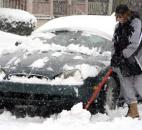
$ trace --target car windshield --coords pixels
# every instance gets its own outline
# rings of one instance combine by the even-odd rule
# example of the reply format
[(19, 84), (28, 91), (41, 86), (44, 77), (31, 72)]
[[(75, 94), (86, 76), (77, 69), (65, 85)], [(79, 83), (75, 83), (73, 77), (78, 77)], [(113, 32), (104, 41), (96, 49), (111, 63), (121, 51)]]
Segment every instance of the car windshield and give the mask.
[[(110, 64), (110, 55), (111, 41), (108, 40), (100, 36), (90, 33), (83, 31), (56, 31), (51, 33), (47, 32), (37, 33), (22, 42), (15, 44), (14, 49), (16, 48), (16, 50), (11, 51), (6, 51), (2, 54), (0, 59), (1, 65), (4, 69), (4, 71), (12, 74), (12, 76), (23, 76), (27, 75), (31, 78), (35, 77), (40, 78), (42, 77), (46, 79), (46, 77), (53, 80), (56, 77), (60, 79), (66, 79), (58, 76), (64, 73), (66, 78), (69, 75), (66, 72), (70, 71), (69, 76), (74, 75), (70, 77), (75, 77), (72, 83), (78, 84), (82, 83), (85, 78), (95, 76), (100, 72), (100, 70)], [(76, 79), (80, 79), (77, 82)], [(56, 81), (52, 84), (56, 83)]]
[(112, 44), (111, 41), (104, 38), (100, 36), (91, 34), (91, 33), (80, 31), (68, 31), (64, 30), (60, 31), (56, 31), (51, 33), (56, 34), (51, 38), (43, 37), (43, 34), (42, 37), (38, 36), (38, 38), (40, 38), (44, 44), (49, 43), (47, 44), (52, 44), (52, 43), (63, 46), (67, 46), (66, 47), (72, 44), (80, 46), (84, 46), (90, 48), (90, 49), (95, 48), (99, 49), (102, 52), (106, 51), (110, 51), (111, 45)]

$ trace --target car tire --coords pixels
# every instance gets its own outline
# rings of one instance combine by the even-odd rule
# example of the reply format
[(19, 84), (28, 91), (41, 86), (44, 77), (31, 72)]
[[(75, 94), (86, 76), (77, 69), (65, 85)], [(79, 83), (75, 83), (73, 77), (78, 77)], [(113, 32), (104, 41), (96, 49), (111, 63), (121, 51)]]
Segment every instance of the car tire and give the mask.
[(102, 88), (101, 91), (100, 91), (98, 96), (90, 106), (88, 109), (90, 112), (90, 113), (94, 115), (94, 114), (99, 113), (108, 113), (110, 109), (111, 110), (114, 110), (116, 107), (117, 106), (120, 92), (120, 85), (119, 80), (116, 74), (114, 72), (107, 82)]

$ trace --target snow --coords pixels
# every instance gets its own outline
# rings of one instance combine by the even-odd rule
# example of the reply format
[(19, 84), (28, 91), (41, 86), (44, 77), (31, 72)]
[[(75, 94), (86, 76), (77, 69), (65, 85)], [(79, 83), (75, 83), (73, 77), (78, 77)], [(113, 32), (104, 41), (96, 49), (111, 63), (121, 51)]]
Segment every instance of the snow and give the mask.
[(3, 52), (7, 53), (4, 51), (8, 50), (8, 52), (13, 52), (11, 51), (15, 50), (15, 46), (14, 46), (16, 41), (23, 40), (21, 39), (25, 37), (21, 36), (9, 33), (6, 33), (2, 31), (0, 31), (0, 56)]
[[(30, 130), (32, 129), (37, 130), (41, 129), (39, 130), (73, 130), (71, 129), (78, 130), (93, 130), (91, 129), (98, 130), (141, 130), (142, 128), (142, 120), (129, 118), (130, 117), (124, 117), (127, 111), (127, 108), (121, 108), (117, 109), (114, 111), (110, 111), (109, 115), (103, 114), (98, 113), (98, 114), (91, 116), (91, 114), (87, 111), (83, 109), (82, 108), (82, 103), (80, 103), (76, 105), (69, 111), (64, 110), (58, 115), (53, 115), (49, 118), (43, 119), (44, 118), (34, 117), (35, 118), (26, 117), (22, 119), (22, 118), (17, 119), (16, 117), (12, 115), (8, 112), (4, 112), (4, 113), (0, 115), (0, 129), (3, 130)], [(140, 115), (142, 115), (142, 105), (139, 105)]]
[[(46, 31), (57, 29), (55, 30), (62, 28), (66, 29), (66, 28), (71, 30), (74, 29), (83, 29), (87, 30), (91, 32), (96, 32), (98, 34), (99, 31), (100, 36), (101, 35), (103, 34), (105, 38), (107, 38), (111, 39), (113, 34), (114, 29), (116, 22), (114, 15), (113, 13), (111, 16), (107, 16), (93, 15), (76, 15), (64, 17), (57, 18), (50, 21), (46, 23), (33, 32), (33, 34), (39, 32), (48, 32)], [(103, 23), (107, 23), (107, 27), (106, 24)], [(98, 30), (97, 31), (93, 31), (96, 30)], [(83, 34), (86, 35), (88, 34)]]
[(83, 57), (81, 56), (76, 56), (72, 59), (83, 59)]
[(63, 54), (60, 52), (54, 52), (56, 53), (52, 54), (52, 56), (57, 57), (61, 56)]
[(81, 64), (83, 65), (78, 65), (74, 68), (81, 70), (81, 74), (83, 78), (84, 79), (85, 79), (90, 76), (91, 77), (95, 77), (100, 71), (102, 69), (97, 66), (91, 66), (87, 64)]
[(48, 57), (44, 57), (46, 58), (35, 60), (37, 61), (33, 61), (35, 62), (30, 65), (31, 67), (42, 68), (43, 67), (45, 62), (48, 62), (49, 58), (48, 60)]
[(14, 20), (15, 21), (20, 21), (27, 22), (36, 23), (37, 21), (35, 17), (31, 14), (25, 11), (17, 9), (4, 8), (0, 8), (0, 16), (5, 18), (5, 17), (10, 19), (8, 19), (10, 23), (11, 22)]
[[(25, 57), (24, 58), (30, 53), (32, 54), (35, 50), (46, 51), (52, 50), (55, 51), (59, 51), (61, 52), (56, 52), (53, 54), (52, 55), (53, 57), (57, 57), (67, 52), (78, 52), (83, 54), (96, 56), (103, 55), (107, 56), (109, 58), (111, 54), (110, 52), (105, 52), (101, 54), (100, 54), (98, 49), (96, 48), (90, 48), (80, 45), (71, 44), (66, 47), (67, 46), (63, 46), (52, 43), (53, 44), (43, 44), (41, 40), (40, 39), (35, 37), (36, 35), (30, 36), (32, 37), (20, 36), (8, 33), (3, 33), (5, 32), (0, 31), (0, 33), (2, 36), (0, 39), (2, 42), (0, 50), (0, 55), (14, 52), (15, 50), (19, 50), (24, 48), (27, 52), (28, 49), (28, 52), (24, 55)], [(75, 75), (66, 78), (62, 77), (57, 77), (53, 80), (41, 79), (40, 80), (34, 77), (35, 78), (26, 79), (26, 77), (18, 77), (12, 76), (10, 80), (8, 81), (24, 83), (26, 82), (29, 83), (33, 83), (40, 84), (38, 83), (44, 84), (59, 85), (68, 85), (66, 84), (73, 85), (81, 85), (83, 84), (83, 80), (90, 76), (90, 77), (95, 76), (99, 73), (101, 69), (97, 66), (93, 66), (85, 64), (80, 64), (80, 65), (72, 67), (67, 66), (69, 67), (64, 66), (64, 70), (67, 71), (72, 69), (76, 69), (80, 70), (80, 73), (75, 73)], [(42, 68), (49, 59), (46, 57), (42, 58), (44, 59), (39, 59), (33, 62), (30, 66), (33, 68)], [(7, 68), (12, 62), (15, 65), (19, 63), (20, 61), (21, 60), (17, 57), (13, 57), (7, 64)], [(46, 37), (49, 39), (55, 36), (48, 32), (44, 37)], [(22, 43), (18, 46), (15, 46), (15, 42), (18, 41)], [(4, 75), (2, 75), (4, 74), (0, 75), (0, 80), (2, 80)], [(110, 62), (105, 62), (103, 63), (107, 66), (109, 63)], [(8, 36), (12, 40), (6, 40)], [(89, 34), (85, 34), (83, 35), (87, 35)], [(78, 57), (76, 58), (80, 58), (82, 57)], [(43, 36), (43, 33), (42, 35), (39, 36)], [(50, 35), (48, 36), (47, 34), (48, 34)]]
[[(43, 78), (42, 80), (35, 77), (31, 78), (30, 79), (25, 77), (21, 77), (11, 76), (10, 80), (4, 80), (7, 82), (12, 82), (10, 81), (14, 82), (27, 83), (42, 84), (59, 85), (82, 85), (83, 83), (83, 79), (85, 79), (90, 76), (94, 77), (95, 76), (98, 74), (101, 69), (97, 66), (91, 66), (87, 64), (80, 64), (82, 65), (78, 65), (73, 68), (68, 65), (66, 65), (63, 67), (65, 72), (66, 72), (73, 69), (74, 70), (76, 70), (75, 74), (73, 75), (75, 76), (69, 76), (71, 77), (64, 78), (64, 75), (62, 75), (59, 77), (57, 77), (53, 80), (48, 79), (48, 80)], [(36, 61), (30, 66), (34, 67), (32, 66), (39, 68), (41, 68), (43, 66), (43, 62), (42, 61), (46, 62), (49, 60), (47, 59), (40, 59)], [(4, 74), (2, 74), (4, 73), (0, 74), (0, 81), (3, 80)], [(15, 56), (9, 63), (8, 61), (8, 66), (11, 61), (15, 60)], [(16, 60), (17, 63), (20, 60)], [(47, 69), (52, 69), (50, 68), (49, 68)]]
[[(52, 115), (51, 117), (45, 119), (38, 117), (30, 118), (32, 117), (18, 118), (18, 119), (10, 113), (6, 111), (2, 114), (0, 116), (0, 130), (32, 130), (30, 129), (37, 130), (88, 130), (141, 130), (142, 128), (142, 120), (138, 119), (133, 119), (128, 117), (124, 117), (127, 111), (127, 107), (121, 108), (117, 108), (116, 110), (112, 111), (108, 111), (108, 115), (106, 114), (101, 114), (99, 113), (95, 115), (92, 115), (87, 111), (82, 108), (82, 103), (73, 106), (73, 108), (69, 111), (63, 110), (60, 114), (56, 115)], [(14, 46), (15, 42), (15, 41), (23, 39), (23, 37), (19, 37), (19, 36), (7, 33), (4, 33), (0, 31), (0, 35), (3, 37), (0, 37), (0, 54), (8, 52), (6, 53), (9, 53), (17, 49), (23, 48), (24, 47), (27, 49), (31, 50), (31, 52), (37, 49), (48, 50), (48, 49), (55, 50), (59, 49), (62, 50), (67, 49), (64, 47), (54, 45), (56, 44), (48, 45), (43, 45), (39, 39), (34, 39), (34, 44), (32, 43), (30, 38), (26, 38), (23, 45), (22, 43), (19, 47)], [(48, 59), (41, 59), (32, 64), (33, 67), (40, 67), (44, 65), (43, 63), (48, 61)], [(83, 74), (85, 77), (87, 69), (91, 67), (89, 65), (83, 64), (84, 65), (76, 66), (76, 69), (82, 69)], [(94, 54), (98, 53), (93, 50), (91, 51), (81, 47), (79, 51), (90, 55)], [(92, 76), (94, 73), (94, 71), (97, 75), (99, 68), (95, 67), (92, 67), (92, 68), (89, 72)], [(140, 116), (142, 116), (142, 105), (138, 105), (138, 108), (140, 112)], [(73, 48), (75, 47), (71, 45), (68, 49), (72, 49), (73, 51), (77, 51), (78, 47)], [(56, 53), (52, 56), (54, 56), (58, 57), (61, 53)], [(102, 55), (110, 55), (109, 52), (106, 52)], [(68, 69), (71, 67), (67, 65), (63, 68)], [(110, 23), (106, 21), (103, 21), (103, 23), (107, 23), (109, 25)], [(81, 57), (74, 57), (77, 59), (81, 59)], [(36, 79), (31, 80), (35, 82), (38, 80)], [(53, 70), (52, 68), (48, 68), (46, 69)], [(82, 21), (78, 21), (78, 23), (82, 23)], [(23, 82), (29, 82), (25, 80), (24, 80)], [(19, 62), (17, 58), (16, 62)], [(59, 80), (60, 83), (63, 80)], [(49, 38), (52, 37), (51, 34)], [(40, 63), (42, 60), (42, 64)], [(14, 81), (14, 76), (13, 79)]]

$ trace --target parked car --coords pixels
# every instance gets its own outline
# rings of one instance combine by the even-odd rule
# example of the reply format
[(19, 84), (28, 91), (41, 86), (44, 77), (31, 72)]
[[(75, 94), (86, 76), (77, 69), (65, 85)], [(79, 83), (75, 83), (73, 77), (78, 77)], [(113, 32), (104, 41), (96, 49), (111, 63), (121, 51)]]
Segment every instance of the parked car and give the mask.
[[(52, 114), (59, 113), (64, 109), (69, 111), (73, 105), (82, 102), (86, 104), (88, 100), (92, 95), (95, 88), (109, 69), (112, 42), (111, 41), (113, 30), (115, 23), (115, 19), (111, 16), (67, 16), (69, 17), (58, 18), (50, 21), (37, 30), (26, 40), (15, 46), (15, 51), (5, 53), (0, 55), (0, 66), (1, 64), (0, 73), (0, 108), (6, 110), (10, 111), (17, 116), (22, 116), (23, 117), (27, 115), (32, 116), (41, 116), (46, 117)], [(114, 109), (116, 105), (116, 101), (119, 95), (120, 84), (117, 76), (114, 72), (103, 89), (102, 89), (97, 98), (91, 105), (88, 110), (92, 113), (102, 112), (103, 114), (105, 111), (105, 105), (108, 104), (110, 109)], [(110, 25), (100, 25), (105, 22), (109, 22)]]

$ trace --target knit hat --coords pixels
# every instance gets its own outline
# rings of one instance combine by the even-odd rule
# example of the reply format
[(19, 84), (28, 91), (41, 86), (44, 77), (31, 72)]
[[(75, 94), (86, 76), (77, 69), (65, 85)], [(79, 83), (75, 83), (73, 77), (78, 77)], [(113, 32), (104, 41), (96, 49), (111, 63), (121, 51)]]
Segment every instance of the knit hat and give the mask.
[(117, 14), (123, 14), (127, 12), (128, 10), (129, 12), (129, 9), (127, 5), (121, 4), (117, 6), (115, 12)]

